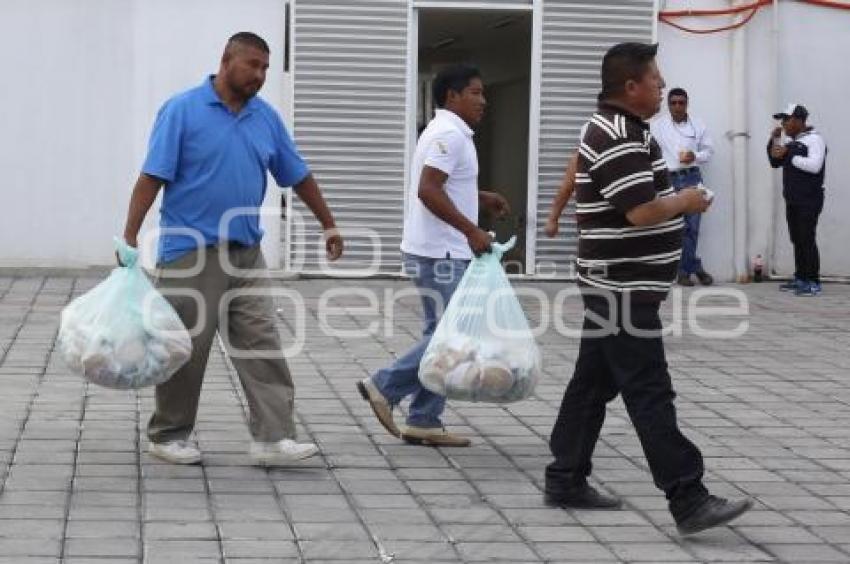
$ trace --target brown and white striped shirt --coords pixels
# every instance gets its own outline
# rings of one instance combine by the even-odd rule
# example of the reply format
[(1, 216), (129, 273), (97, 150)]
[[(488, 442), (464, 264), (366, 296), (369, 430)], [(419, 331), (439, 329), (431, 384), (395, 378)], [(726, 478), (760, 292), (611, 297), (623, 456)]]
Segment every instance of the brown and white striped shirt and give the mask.
[(576, 209), (579, 238), (577, 264), (579, 285), (629, 294), (634, 302), (656, 302), (664, 300), (676, 276), (682, 248), (683, 218), (679, 216), (655, 225), (638, 227), (631, 224), (625, 215), (628, 211), (657, 197), (666, 197), (674, 193), (669, 181), (667, 167), (658, 143), (652, 137), (647, 123), (624, 109), (605, 103), (600, 103), (598, 112), (588, 122), (580, 144), (576, 183)]

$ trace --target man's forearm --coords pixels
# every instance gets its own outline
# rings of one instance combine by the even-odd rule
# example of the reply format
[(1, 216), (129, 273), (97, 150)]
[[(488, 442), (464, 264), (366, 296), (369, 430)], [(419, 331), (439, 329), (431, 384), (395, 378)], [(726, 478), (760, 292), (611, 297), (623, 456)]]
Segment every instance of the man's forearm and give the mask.
[(553, 202), (550, 214), (550, 218), (557, 220), (559, 218), (573, 193), (575, 186), (575, 180), (578, 164), (578, 151), (570, 159), (566, 168), (564, 178)]
[(553, 201), (549, 216), (552, 219), (557, 220), (561, 215), (568, 202), (572, 192), (572, 186), (562, 186)]
[(685, 202), (678, 194), (672, 196), (660, 197), (634, 208), (627, 213), (627, 218), (633, 225), (640, 226), (650, 226), (662, 223), (685, 212)]
[(324, 229), (330, 229), (335, 227), (335, 222), (333, 216), (324, 199), (317, 183), (311, 173), (307, 175), (303, 180), (294, 186), (297, 194), (300, 199), (310, 210)]
[(162, 185), (162, 181), (154, 177), (145, 174), (141, 174), (138, 179), (131, 195), (124, 232), (124, 239), (127, 244), (134, 247), (138, 245), (137, 237), (142, 224)]
[(463, 215), (454, 205), (442, 187), (420, 187), (418, 195), (424, 206), (436, 216), (462, 233), (467, 236), (477, 229), (477, 225), (472, 222)]

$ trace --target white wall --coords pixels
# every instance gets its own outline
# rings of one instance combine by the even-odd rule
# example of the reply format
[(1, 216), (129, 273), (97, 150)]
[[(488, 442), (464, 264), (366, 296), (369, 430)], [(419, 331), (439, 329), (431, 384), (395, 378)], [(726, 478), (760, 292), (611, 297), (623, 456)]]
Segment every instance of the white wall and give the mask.
[[(782, 0), (778, 17), (780, 65), (776, 65), (773, 29), (773, 8), (762, 9), (745, 28), (748, 79), (746, 96), (748, 117), (748, 205), (747, 258), (763, 253), (773, 271), (784, 276), (793, 272), (793, 256), (785, 225), (780, 173), (772, 171), (767, 164), (765, 146), (770, 131), (776, 124), (770, 115), (792, 100), (807, 105), (811, 113), (810, 122), (823, 132), (830, 150), (827, 166), (827, 195), (818, 235), (823, 275), (850, 276), (850, 254), (843, 249), (850, 238), (850, 223), (843, 219), (850, 207), (850, 161), (842, 157), (850, 152), (850, 138), (843, 134), (850, 128), (850, 114), (842, 110), (845, 94), (850, 88), (850, 77), (844, 60), (850, 51), (850, 11), (838, 11)], [(733, 278), (732, 227), (733, 208), (731, 195), (732, 173), (731, 143), (724, 135), (731, 130), (731, 34), (693, 35), (659, 24), (659, 64), (669, 86), (684, 86), (691, 94), (691, 111), (706, 120), (718, 148), (714, 160), (705, 168), (706, 182), (718, 195), (718, 199), (703, 221), (699, 250), (707, 268), (725, 281)], [(729, 7), (729, 3), (720, 0), (666, 1), (666, 9)], [(728, 18), (685, 18), (678, 21), (691, 27), (710, 27), (730, 22)]]
[(0, 67), (4, 72), (4, 86), (0, 90), (0, 146), (0, 169), (4, 170), (2, 220), (0, 224), (0, 264), (35, 265), (109, 263), (112, 234), (121, 234), (124, 220), (118, 209), (126, 210), (127, 190), (136, 165), (131, 151), (133, 132), (127, 121), (133, 114), (133, 69), (131, 5), (125, 3), (100, 0), (82, 2), (8, 0), (0, 8)]
[[(139, 0), (119, 2), (112, 0), (5, 0), (0, 7), (0, 66), (7, 75), (0, 93), (0, 121), (4, 130), (0, 142), (0, 169), (4, 170), (4, 205), (0, 211), (0, 265), (80, 266), (112, 263), (112, 236), (122, 234), (130, 192), (144, 157), (149, 132), (158, 107), (170, 95), (200, 83), (207, 74), (215, 73), (226, 37), (237, 31), (251, 30), (266, 38), (272, 50), (272, 62), (262, 96), (280, 109), (283, 102), (283, 3), (276, 0), (253, 0), (236, 3), (229, 0)], [(279, 261), (279, 212), (272, 221), (265, 222), (264, 250), (272, 266)], [(272, 181), (265, 201), (274, 214), (278, 208), (280, 195)], [(144, 225), (145, 233), (158, 224), (158, 202)]]

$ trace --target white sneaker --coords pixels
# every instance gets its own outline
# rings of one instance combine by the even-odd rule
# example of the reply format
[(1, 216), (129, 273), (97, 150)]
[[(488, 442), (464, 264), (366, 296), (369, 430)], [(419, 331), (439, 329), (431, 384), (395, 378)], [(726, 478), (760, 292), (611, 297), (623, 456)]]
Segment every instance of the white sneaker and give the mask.
[(250, 448), (250, 455), (256, 463), (266, 465), (285, 464), (305, 459), (316, 455), (319, 451), (318, 447), (314, 444), (310, 443), (298, 443), (290, 439), (284, 439), (277, 442), (268, 443), (252, 441)]
[(149, 442), (148, 452), (154, 456), (174, 464), (198, 464), (201, 460), (201, 453), (197, 447), (189, 441), (185, 440), (180, 440), (161, 443)]

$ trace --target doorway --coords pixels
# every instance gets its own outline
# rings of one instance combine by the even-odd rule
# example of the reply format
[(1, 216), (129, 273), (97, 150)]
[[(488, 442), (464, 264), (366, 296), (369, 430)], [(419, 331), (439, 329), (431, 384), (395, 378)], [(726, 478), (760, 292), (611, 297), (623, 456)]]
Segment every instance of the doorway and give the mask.
[(433, 116), (434, 104), (431, 94), (433, 76), (443, 67), (460, 62), (474, 65), (481, 71), (488, 105), (485, 116), (474, 137), (479, 160), (479, 188), (500, 192), (509, 202), (512, 210), (509, 216), (497, 220), (482, 210), (478, 223), (483, 229), (495, 232), (497, 240), (504, 241), (516, 234), (517, 244), (504, 258), (505, 269), (510, 274), (526, 273), (526, 230), (528, 219), (528, 176), (532, 17), (532, 11), (441, 9), (418, 9), (416, 129), (419, 133)]

